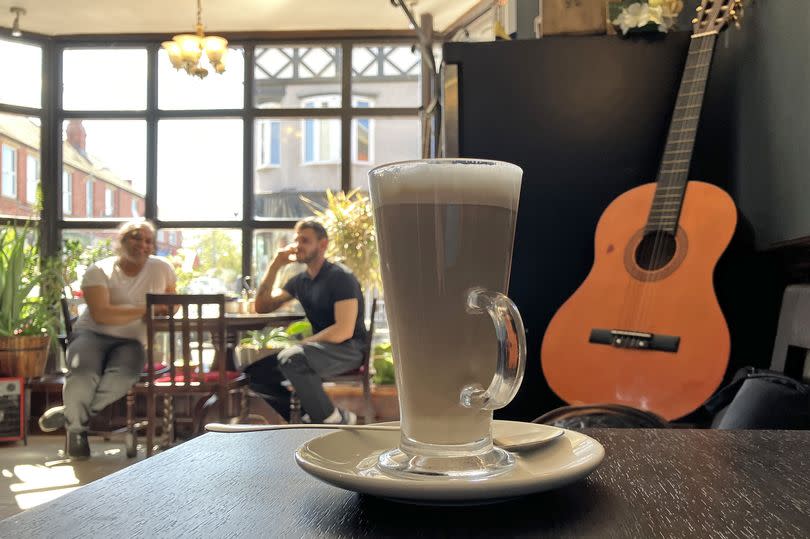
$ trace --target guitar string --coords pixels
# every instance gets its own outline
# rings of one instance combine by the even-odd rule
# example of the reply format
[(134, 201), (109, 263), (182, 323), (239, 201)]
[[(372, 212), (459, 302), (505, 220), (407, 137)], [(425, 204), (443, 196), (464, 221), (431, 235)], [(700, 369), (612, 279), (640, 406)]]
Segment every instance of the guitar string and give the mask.
[[(715, 41), (715, 35), (698, 37), (702, 42), (700, 47), (693, 73), (685, 73), (684, 77), (690, 77), (691, 79), (686, 111), (680, 127), (688, 135), (679, 137), (677, 145), (678, 153), (690, 156), (686, 160), (691, 161), (697, 127), (699, 123), (700, 112), (709, 71), (709, 66), (713, 52)], [(670, 165), (670, 170), (662, 173), (663, 183), (667, 188), (666, 192), (671, 194), (677, 190), (679, 204), (673, 213), (670, 224), (665, 224), (663, 218), (659, 218), (651, 263), (653, 267), (658, 267), (664, 262), (666, 256), (665, 247), (668, 234), (667, 228), (671, 227), (677, 239), (677, 226), (685, 198), (688, 183), (688, 162), (680, 166), (676, 164)], [(649, 322), (647, 315), (655, 304), (659, 286), (648, 286), (649, 290), (647, 296), (646, 301), (642, 303), (641, 321), (645, 323)]]
[[(684, 71), (681, 87), (686, 97), (685, 104), (676, 99), (676, 107), (686, 106), (680, 114), (681, 118), (674, 118), (672, 129), (678, 129), (680, 134), (675, 137), (675, 155), (690, 154), (694, 139), (694, 130), (691, 124), (697, 125), (697, 120), (689, 112), (702, 102), (702, 93), (699, 87), (703, 78), (702, 67), (710, 48), (703, 45), (711, 41), (702, 37), (694, 38), (692, 43), (698, 51), (694, 66), (687, 65)], [(664, 158), (661, 168), (659, 185), (661, 194), (679, 194), (678, 200), (682, 203), (685, 196), (688, 167), (685, 163), (679, 168), (676, 163), (668, 164)], [(651, 211), (650, 216), (654, 237), (652, 250), (649, 259), (650, 268), (658, 268), (663, 261), (669, 226), (673, 226), (674, 233), (677, 234), (677, 217), (682, 206), (678, 206), (672, 218), (674, 225), (664, 225), (665, 217), (655, 217)], [(658, 286), (652, 284), (653, 272), (648, 270), (644, 276), (644, 286), (638, 314), (638, 330), (652, 332), (652, 327), (648, 327), (648, 315), (655, 304)], [(673, 154), (665, 149), (665, 158)], [(656, 202), (654, 197), (653, 208)]]
[[(681, 109), (681, 118), (673, 119), (671, 130), (679, 130), (673, 144), (665, 146), (661, 169), (652, 204), (649, 219), (654, 236), (653, 245), (648, 261), (651, 268), (659, 268), (668, 255), (666, 247), (668, 243), (669, 228), (673, 228), (673, 239), (677, 239), (677, 226), (685, 198), (688, 178), (688, 169), (700, 114), (695, 115), (693, 111), (700, 108), (703, 98), (708, 72), (708, 62), (711, 58), (714, 46), (714, 36), (702, 36), (694, 39), (695, 45), (697, 56), (693, 66), (687, 65), (684, 71), (680, 99), (676, 99), (676, 107)], [(647, 270), (642, 279), (641, 292), (634, 329), (652, 333), (652, 328), (646, 326), (649, 322), (648, 316), (656, 303), (658, 286), (653, 283), (654, 271)], [(664, 195), (678, 194), (678, 205), (670, 211)], [(652, 212), (656, 207), (656, 202), (661, 202), (659, 211)], [(689, 155), (684, 159), (674, 159), (681, 155)], [(679, 166), (678, 161), (688, 161)], [(631, 342), (637, 345), (637, 338)]]
[[(644, 243), (649, 233), (653, 234), (653, 245), (652, 249), (643, 254), (642, 260), (653, 266), (660, 235), (654, 217), (653, 210), (659, 193), (669, 192), (668, 177), (665, 171), (667, 167), (666, 162), (670, 148), (680, 149), (679, 144), (682, 135), (676, 135), (676, 130), (682, 122), (680, 116), (687, 117), (678, 113), (678, 108), (684, 99), (689, 102), (690, 67), (688, 62), (683, 71), (675, 104), (676, 109), (674, 110), (660, 168), (649, 214), (640, 240)], [(651, 277), (651, 271), (647, 270), (641, 275), (640, 282), (634, 288), (633, 300), (632, 321), (628, 329), (643, 331), (650, 329), (643, 326), (645, 301), (647, 296)], [(691, 39), (689, 50), (690, 54), (694, 49), (700, 49), (700, 43), (695, 39)], [(631, 338), (630, 344), (634, 346), (637, 344), (637, 339)], [(638, 257), (634, 257), (634, 262), (638, 262)], [(637, 280), (632, 278), (632, 282)]]

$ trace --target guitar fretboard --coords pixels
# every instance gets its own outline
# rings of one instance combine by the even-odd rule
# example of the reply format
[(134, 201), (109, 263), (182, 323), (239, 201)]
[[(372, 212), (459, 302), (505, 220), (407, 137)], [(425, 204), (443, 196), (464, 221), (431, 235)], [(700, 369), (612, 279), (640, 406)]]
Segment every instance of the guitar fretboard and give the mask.
[(677, 228), (678, 221), (688, 179), (688, 174), (708, 76), (717, 34), (711, 33), (693, 37), (690, 44), (688, 55), (678, 93), (658, 175), (656, 191), (645, 229), (647, 232), (656, 231), (665, 231), (674, 234)]

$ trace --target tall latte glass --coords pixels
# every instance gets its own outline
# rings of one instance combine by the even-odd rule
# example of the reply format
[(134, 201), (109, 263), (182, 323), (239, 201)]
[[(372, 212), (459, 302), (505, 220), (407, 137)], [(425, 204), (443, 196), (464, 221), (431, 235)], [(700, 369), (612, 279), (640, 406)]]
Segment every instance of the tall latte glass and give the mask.
[(521, 318), (514, 304), (505, 296), (508, 286), (522, 170), (513, 164), (460, 158), (394, 163), (371, 170), (369, 177), (383, 279), (386, 311), (392, 340), (401, 417), (400, 446), (380, 455), (379, 468), (389, 475), (412, 478), (460, 477), (483, 478), (508, 471), (515, 464), (512, 455), (492, 445), (491, 425), (494, 410), (509, 404), (521, 384), (525, 365), (525, 337)]

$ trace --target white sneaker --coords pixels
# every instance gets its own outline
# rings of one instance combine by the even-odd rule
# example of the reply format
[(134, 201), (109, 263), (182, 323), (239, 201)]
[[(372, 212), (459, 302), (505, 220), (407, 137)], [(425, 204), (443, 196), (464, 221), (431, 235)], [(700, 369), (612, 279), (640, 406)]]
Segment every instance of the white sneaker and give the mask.
[(341, 416), (341, 420), (339, 424), (352, 425), (357, 424), (357, 418), (356, 414), (348, 410), (339, 409)]

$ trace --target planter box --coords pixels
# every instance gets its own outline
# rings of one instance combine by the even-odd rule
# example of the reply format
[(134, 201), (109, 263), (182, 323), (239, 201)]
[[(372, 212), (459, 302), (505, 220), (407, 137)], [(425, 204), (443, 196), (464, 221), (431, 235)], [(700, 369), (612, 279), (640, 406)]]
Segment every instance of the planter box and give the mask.
[[(399, 408), (396, 387), (392, 385), (384, 385), (372, 386), (372, 399), (376, 412), (378, 422), (399, 420)], [(363, 387), (344, 384), (325, 383), (323, 387), (336, 406), (349, 409), (360, 415), (363, 410)]]
[(41, 377), (44, 373), (45, 366), (47, 361), (50, 338), (46, 336), (16, 336), (12, 337), (0, 337), (0, 374), (21, 377), (28, 379)]

